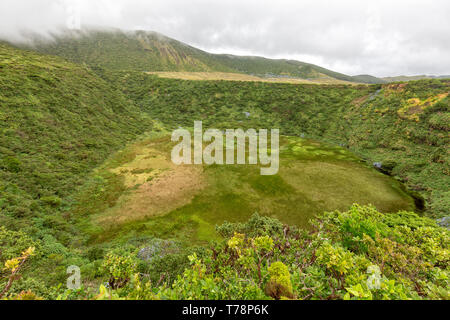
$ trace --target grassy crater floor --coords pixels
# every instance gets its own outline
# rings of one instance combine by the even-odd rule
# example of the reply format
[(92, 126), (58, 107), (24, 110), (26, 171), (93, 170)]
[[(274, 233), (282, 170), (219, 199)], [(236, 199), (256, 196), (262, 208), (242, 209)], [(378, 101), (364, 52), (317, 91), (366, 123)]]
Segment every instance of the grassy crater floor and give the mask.
[(314, 215), (325, 211), (346, 210), (354, 203), (375, 205), (381, 212), (395, 212), (401, 210), (414, 210), (414, 200), (405, 192), (397, 181), (371, 168), (346, 149), (296, 137), (280, 137), (280, 168), (278, 174), (271, 176), (260, 176), (260, 165), (174, 165), (169, 158), (173, 144), (168, 135), (153, 135), (140, 140), (114, 155), (101, 167), (96, 170), (77, 196), (78, 206), (70, 212), (82, 229), (89, 234), (91, 244), (115, 240), (125, 240), (131, 237), (142, 237), (175, 238), (192, 243), (201, 243), (216, 239), (215, 226), (226, 221), (235, 222), (246, 221), (255, 212), (278, 219), (287, 224), (308, 228), (308, 222)]

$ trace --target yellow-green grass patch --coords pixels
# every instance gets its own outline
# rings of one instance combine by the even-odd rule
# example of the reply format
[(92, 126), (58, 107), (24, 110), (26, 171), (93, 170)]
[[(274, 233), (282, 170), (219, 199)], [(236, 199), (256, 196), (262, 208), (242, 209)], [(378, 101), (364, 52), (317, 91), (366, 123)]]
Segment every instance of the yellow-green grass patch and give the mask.
[(311, 80), (296, 78), (281, 78), (269, 77), (265, 78), (261, 77), (238, 73), (216, 72), (145, 72), (148, 74), (156, 75), (162, 78), (190, 80), (212, 80), (239, 81), (262, 82), (278, 83), (301, 84), (346, 84), (355, 85), (357, 83), (340, 80), (324, 76)]
[(95, 227), (93, 237), (98, 241), (104, 241), (131, 234), (150, 235), (162, 238), (177, 238), (193, 243), (201, 243), (217, 238), (214, 227), (226, 221), (245, 221), (255, 212), (280, 219), (284, 223), (308, 228), (308, 222), (314, 215), (324, 211), (345, 210), (354, 203), (375, 205), (382, 212), (391, 212), (414, 209), (414, 200), (404, 192), (398, 182), (365, 165), (361, 160), (343, 148), (320, 143), (316, 141), (290, 137), (281, 137), (280, 166), (279, 174), (272, 176), (261, 176), (259, 165), (185, 165), (177, 166), (171, 163), (169, 156), (172, 144), (167, 136), (139, 143), (129, 148), (135, 156), (117, 166), (107, 169), (110, 173), (120, 177), (125, 189), (117, 200), (115, 204), (93, 215), (90, 220)]

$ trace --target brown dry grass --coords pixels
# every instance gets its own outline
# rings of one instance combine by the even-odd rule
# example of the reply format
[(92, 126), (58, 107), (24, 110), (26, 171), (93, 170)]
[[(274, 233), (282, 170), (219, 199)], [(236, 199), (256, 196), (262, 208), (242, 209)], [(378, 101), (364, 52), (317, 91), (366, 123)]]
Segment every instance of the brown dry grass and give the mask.
[(147, 72), (147, 74), (153, 74), (163, 78), (177, 79), (188, 80), (219, 80), (236, 81), (259, 82), (281, 83), (300, 84), (346, 84), (357, 85), (357, 83), (348, 82), (327, 77), (311, 80), (302, 79), (286, 78), (264, 78), (243, 74), (235, 73), (213, 72)]
[(369, 98), (369, 95), (366, 95), (355, 99), (350, 103), (353, 105), (359, 107)]
[(124, 184), (129, 190), (121, 196), (115, 206), (107, 210), (93, 219), (101, 225), (121, 224), (132, 221), (141, 220), (163, 214), (169, 212), (190, 202), (196, 193), (204, 188), (206, 184), (203, 174), (203, 166), (190, 166), (184, 165), (178, 166), (172, 163), (167, 154), (158, 150), (153, 148), (149, 145), (141, 149), (133, 161), (113, 169), (111, 171), (124, 177)]

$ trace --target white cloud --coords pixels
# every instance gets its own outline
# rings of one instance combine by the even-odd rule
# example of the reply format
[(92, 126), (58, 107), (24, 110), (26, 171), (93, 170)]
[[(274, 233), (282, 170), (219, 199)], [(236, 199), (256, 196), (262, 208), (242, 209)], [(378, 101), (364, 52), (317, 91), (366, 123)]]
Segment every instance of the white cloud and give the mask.
[(109, 0), (1, 0), (0, 5), (0, 38), (17, 39), (24, 29), (45, 33), (68, 25), (73, 19), (73, 8), (79, 6), (81, 25), (115, 27), (125, 29), (142, 29), (153, 30), (212, 52), (244, 53), (279, 58), (292, 58), (321, 65), (343, 73), (354, 74), (368, 73), (378, 76), (386, 76), (404, 74), (450, 74), (450, 2), (443, 0), (413, 0), (405, 1), (379, 0), (375, 1), (347, 0), (336, 1), (316, 0), (281, 0), (277, 1), (255, 0), (224, 0), (220, 1), (204, 0)]

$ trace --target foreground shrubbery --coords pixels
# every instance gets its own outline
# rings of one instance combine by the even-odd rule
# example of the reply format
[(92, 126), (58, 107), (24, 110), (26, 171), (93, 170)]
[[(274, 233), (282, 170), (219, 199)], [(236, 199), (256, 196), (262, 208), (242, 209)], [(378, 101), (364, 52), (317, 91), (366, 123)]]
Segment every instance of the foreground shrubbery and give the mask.
[[(189, 255), (189, 266), (172, 281), (165, 281), (163, 272), (159, 281), (149, 281), (148, 275), (138, 272), (140, 262), (134, 253), (121, 254), (116, 253), (107, 254), (101, 267), (101, 277), (106, 285), (101, 285), (98, 293), (88, 289), (81, 289), (77, 292), (58, 289), (60, 299), (359, 299), (450, 299), (448, 288), (449, 237), (448, 230), (438, 227), (434, 221), (406, 212), (391, 214), (382, 214), (372, 207), (354, 205), (349, 211), (324, 213), (312, 221), (312, 232), (282, 225), (278, 220), (255, 215), (245, 224), (226, 223), (216, 229), (226, 240), (213, 244), (210, 249)], [(32, 296), (31, 292), (22, 292), (26, 297)]]

